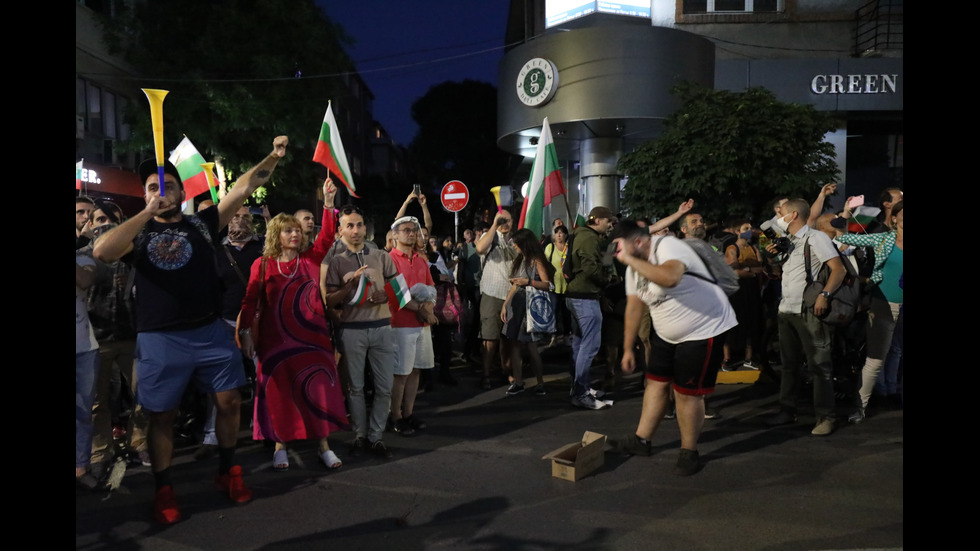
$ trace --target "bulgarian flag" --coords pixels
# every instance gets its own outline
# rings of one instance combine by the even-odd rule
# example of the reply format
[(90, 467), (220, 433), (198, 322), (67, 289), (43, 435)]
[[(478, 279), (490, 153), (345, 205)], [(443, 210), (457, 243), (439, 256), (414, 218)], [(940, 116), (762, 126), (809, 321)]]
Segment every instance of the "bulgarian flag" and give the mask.
[(587, 225), (587, 219), (585, 215), (581, 211), (583, 205), (579, 203), (577, 210), (576, 216), (573, 227), (578, 227)]
[(566, 194), (561, 175), (556, 151), (547, 117), (545, 118), (537, 146), (536, 154), (532, 167), (527, 196), (523, 206), (518, 227), (532, 230), (538, 238), (545, 233), (546, 229), (544, 218), (544, 208), (550, 205), (554, 197)]
[(367, 302), (371, 292), (372, 282), (368, 279), (366, 274), (362, 273), (356, 290), (352, 299), (347, 303), (352, 306), (360, 306), (366, 302)]
[(869, 224), (875, 221), (881, 210), (880, 208), (863, 205), (858, 207), (852, 212), (852, 216), (848, 225), (848, 230), (852, 233), (864, 233)]
[(331, 102), (328, 101), (328, 105), (321, 128), (316, 148), (314, 153), (313, 160), (327, 168), (331, 172), (344, 184), (351, 196), (359, 198), (355, 191), (355, 187), (337, 124), (332, 111)]
[(394, 302), (398, 303), (400, 309), (405, 307), (412, 298), (407, 282), (403, 275), (399, 274), (387, 282), (385, 288), (387, 294), (389, 298), (389, 302)]
[[(206, 172), (201, 166), (205, 160), (189, 139), (185, 136), (171, 154), (169, 160), (176, 168), (184, 185), (184, 189), (188, 199), (192, 198), (211, 189), (208, 180)], [(217, 178), (213, 177), (212, 181), (217, 182)]]
[(83, 164), (84, 158), (76, 163), (76, 190), (82, 190), (82, 176)]

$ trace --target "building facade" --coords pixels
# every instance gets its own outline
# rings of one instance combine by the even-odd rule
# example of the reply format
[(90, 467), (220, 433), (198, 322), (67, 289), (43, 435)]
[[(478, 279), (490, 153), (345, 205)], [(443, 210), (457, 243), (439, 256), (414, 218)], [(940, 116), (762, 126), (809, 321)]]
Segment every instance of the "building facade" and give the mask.
[[(559, 3), (546, 0), (513, 0), (505, 41), (511, 46), (500, 66), (498, 145), (507, 151), (533, 156), (531, 144), (547, 116), (566, 172), (566, 184), (579, 192), (571, 200), (574, 210), (585, 212), (598, 203), (618, 210), (622, 178), (615, 168), (619, 157), (641, 141), (656, 137), (658, 123), (672, 111), (669, 90), (678, 77), (733, 92), (759, 86), (769, 89), (782, 101), (811, 105), (839, 120), (839, 130), (825, 138), (836, 146), (843, 189), (831, 200), (840, 202), (849, 195), (866, 195), (871, 204), (884, 187), (903, 186), (903, 1), (893, 0), (660, 0), (613, 3), (584, 1)], [(521, 97), (521, 70), (527, 71), (533, 59), (548, 62), (541, 74), (554, 79), (546, 94), (528, 101)]]

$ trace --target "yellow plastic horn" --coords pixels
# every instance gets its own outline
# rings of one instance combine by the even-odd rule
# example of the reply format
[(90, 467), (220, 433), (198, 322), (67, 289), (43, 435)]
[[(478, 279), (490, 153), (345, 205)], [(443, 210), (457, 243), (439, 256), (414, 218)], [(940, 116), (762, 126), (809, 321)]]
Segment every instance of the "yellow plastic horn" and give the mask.
[(498, 207), (498, 212), (502, 212), (502, 207), (500, 197), (500, 192), (501, 186), (497, 186), (490, 189), (494, 197), (496, 203)]
[(218, 204), (218, 197), (215, 188), (214, 175), (213, 171), (215, 164), (214, 162), (206, 162), (200, 164), (201, 168), (204, 170), (213, 204)]
[(155, 89), (145, 89), (141, 89), (147, 97), (150, 104), (151, 121), (155, 148), (155, 156), (158, 169), (159, 187), (161, 197), (165, 195), (164, 172), (165, 156), (164, 152), (163, 119), (163, 100), (170, 91)]

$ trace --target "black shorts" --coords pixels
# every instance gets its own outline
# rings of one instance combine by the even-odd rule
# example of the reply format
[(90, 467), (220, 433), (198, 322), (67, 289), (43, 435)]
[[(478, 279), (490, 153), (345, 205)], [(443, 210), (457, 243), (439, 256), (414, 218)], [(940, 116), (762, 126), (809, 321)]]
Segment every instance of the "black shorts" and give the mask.
[(650, 379), (663, 382), (672, 382), (676, 392), (687, 395), (705, 395), (713, 392), (717, 376), (723, 357), (724, 334), (709, 339), (672, 344), (665, 341), (654, 330), (650, 336), (652, 347), (650, 364), (647, 368), (646, 375)]

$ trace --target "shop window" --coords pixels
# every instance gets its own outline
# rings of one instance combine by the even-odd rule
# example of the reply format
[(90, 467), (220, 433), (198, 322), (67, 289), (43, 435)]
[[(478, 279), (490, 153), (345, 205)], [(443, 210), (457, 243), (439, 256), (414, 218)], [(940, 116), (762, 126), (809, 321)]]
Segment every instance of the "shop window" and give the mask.
[(774, 13), (784, 11), (785, 0), (683, 0), (683, 14), (732, 13)]

